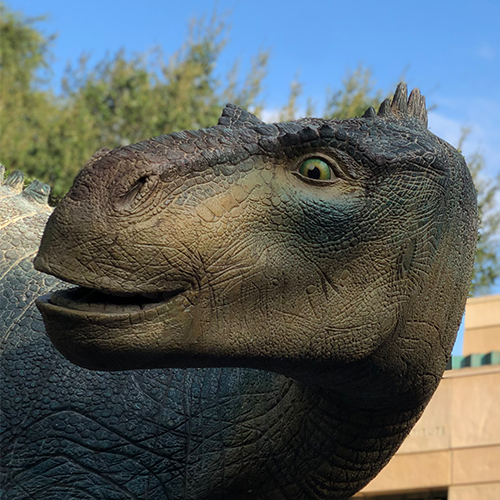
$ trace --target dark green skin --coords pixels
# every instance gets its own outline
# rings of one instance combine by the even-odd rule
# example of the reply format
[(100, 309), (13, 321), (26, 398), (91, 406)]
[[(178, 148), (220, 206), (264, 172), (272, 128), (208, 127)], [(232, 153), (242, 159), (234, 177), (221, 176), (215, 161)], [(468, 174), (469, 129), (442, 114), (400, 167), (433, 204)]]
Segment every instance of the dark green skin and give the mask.
[[(272, 499), (346, 499), (360, 489), (389, 461), (420, 415), (437, 386), (448, 360), (465, 304), (475, 248), (477, 215), (474, 189), (465, 163), (457, 151), (427, 130), (424, 101), (415, 90), (407, 101), (405, 85), (399, 87), (392, 102), (384, 101), (377, 115), (369, 109), (364, 117), (340, 121), (313, 119), (270, 125), (233, 106), (227, 106), (217, 126), (204, 130), (170, 135), (94, 155), (49, 220), (35, 264), (37, 269), (69, 282), (106, 293), (80, 291), (43, 297), (37, 303), (54, 346), (73, 362), (97, 372), (71, 365), (48, 345), (37, 313), (23, 301), (12, 304), (29, 319), (9, 331), (1, 372), (15, 390), (2, 385), (6, 427), (3, 442), (2, 467), (5, 498)], [(335, 181), (321, 184), (298, 173), (305, 158), (319, 157), (332, 165)], [(37, 284), (31, 290), (42, 293), (61, 283), (25, 267), (17, 275), (20, 291), (29, 288), (26, 276)]]

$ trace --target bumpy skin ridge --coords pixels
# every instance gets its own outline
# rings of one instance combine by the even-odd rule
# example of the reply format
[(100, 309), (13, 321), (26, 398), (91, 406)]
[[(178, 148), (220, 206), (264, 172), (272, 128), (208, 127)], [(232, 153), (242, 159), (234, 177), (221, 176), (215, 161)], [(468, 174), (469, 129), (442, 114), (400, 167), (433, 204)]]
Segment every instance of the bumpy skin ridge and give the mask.
[[(473, 187), (463, 159), (454, 149), (427, 131), (425, 103), (417, 90), (407, 100), (405, 86), (398, 87), (394, 99), (354, 120), (332, 121), (309, 118), (288, 123), (265, 124), (244, 110), (228, 104), (215, 128), (163, 136), (112, 151), (100, 149), (76, 178), (72, 189), (49, 220), (36, 266), (68, 281), (109, 291), (150, 293), (165, 285), (154, 271), (198, 284), (200, 303), (217, 312), (218, 326), (194, 307), (195, 333), (175, 346), (186, 350), (187, 359), (165, 358), (140, 343), (143, 326), (123, 325), (137, 342), (132, 356), (98, 342), (109, 333), (99, 329), (93, 352), (86, 339), (73, 336), (75, 325), (66, 324), (67, 332), (48, 331), (58, 348), (81, 365), (110, 369), (170, 366), (228, 366), (224, 368), (172, 368), (119, 372), (90, 371), (72, 364), (52, 348), (31, 299), (65, 284), (33, 269), (30, 263), (50, 211), (43, 203), (44, 187), (36, 185), (19, 195), (20, 177), (12, 177), (0, 189), (1, 274), (0, 285), (2, 340), (2, 500), (123, 499), (227, 500), (346, 499), (368, 482), (389, 460), (420, 415), (438, 383), (451, 349), (465, 303), (474, 250), (476, 215)], [(288, 183), (279, 184), (293, 159), (318, 152), (334, 155), (349, 182), (341, 185), (333, 202), (313, 187), (305, 191), (294, 173)], [(267, 255), (263, 274), (284, 289), (306, 291), (308, 299), (292, 297), (273, 317), (276, 303), (260, 300), (259, 273), (235, 266), (231, 256), (254, 257), (259, 266)], [(188, 226), (158, 225), (156, 219), (170, 213), (186, 213), (197, 246), (183, 240)], [(318, 332), (307, 333), (312, 318), (322, 310), (320, 297), (336, 300)], [(261, 343), (246, 343), (243, 326), (263, 316), (266, 328), (253, 332)], [(294, 325), (279, 329), (290, 317), (305, 331), (304, 351), (294, 352)], [(237, 281), (247, 308), (227, 317), (227, 306), (239, 306), (231, 291)], [(226, 246), (208, 257), (200, 252), (223, 235)], [(271, 251), (293, 238), (292, 253), (284, 260)], [(302, 267), (321, 275), (320, 285), (308, 288)], [(218, 271), (224, 278), (209, 285), (209, 298), (203, 296), (206, 279)], [(136, 245), (144, 262), (129, 261)], [(356, 282), (360, 289), (353, 289), (342, 303), (342, 292)], [(219, 358), (210, 353), (229, 339)], [(226, 325), (228, 335), (217, 336), (219, 325)], [(257, 247), (248, 251), (248, 233)], [(370, 282), (369, 272), (383, 274)], [(327, 258), (336, 255), (335, 266)]]

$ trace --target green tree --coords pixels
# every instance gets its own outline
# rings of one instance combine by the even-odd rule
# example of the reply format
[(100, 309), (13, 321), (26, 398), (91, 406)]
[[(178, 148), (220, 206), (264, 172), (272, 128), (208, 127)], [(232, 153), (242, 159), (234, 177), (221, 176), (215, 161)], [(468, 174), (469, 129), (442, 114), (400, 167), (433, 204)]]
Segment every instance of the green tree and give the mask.
[(49, 67), (48, 60), (50, 43), (54, 38), (45, 36), (34, 26), (44, 18), (27, 19), (21, 14), (9, 11), (4, 4), (0, 2), (0, 31), (1, 35), (0, 56), (0, 148), (5, 163), (11, 169), (33, 170), (40, 158), (38, 153), (40, 144), (49, 131), (50, 125), (47, 117), (53, 116), (57, 109), (52, 92), (42, 89), (44, 81), (42, 74), (47, 72)]
[[(500, 209), (498, 203), (500, 195), (500, 173), (493, 179), (484, 176), (485, 163), (484, 158), (478, 150), (467, 158), (467, 163), (473, 177), (478, 197), (479, 233), (471, 291), (471, 295), (481, 295), (489, 292), (500, 275)], [(458, 143), (457, 148), (461, 150), (470, 132), (469, 128), (464, 128)]]
[[(362, 115), (370, 106), (377, 110), (384, 97), (390, 97), (389, 93), (384, 93), (381, 89), (375, 90), (375, 85), (371, 70), (360, 64), (354, 71), (347, 71), (346, 75), (342, 80), (340, 88), (333, 90), (330, 86), (326, 91), (326, 98), (323, 110), (320, 114), (324, 119), (342, 119)], [(291, 84), (287, 103), (283, 106), (278, 114), (278, 120), (283, 121), (297, 119), (300, 115), (311, 116), (316, 113), (312, 102), (309, 98), (305, 108), (301, 114), (299, 103), (301, 97), (303, 93), (303, 87), (297, 76)]]
[[(33, 26), (33, 22), (10, 12), (3, 5), (2, 38), (7, 63), (2, 64), (2, 79), (8, 81), (9, 85), (2, 85), (3, 126), (2, 143), (3, 161), (11, 168), (18, 168), (51, 184), (56, 199), (66, 192), (77, 172), (97, 149), (104, 147), (112, 148), (178, 130), (193, 129), (215, 125), (228, 96), (235, 103), (259, 110), (258, 100), (267, 66), (268, 54), (265, 50), (257, 54), (248, 75), (241, 77), (236, 62), (227, 78), (228, 84), (223, 86), (215, 74), (217, 61), (228, 40), (228, 23), (215, 15), (192, 22), (187, 39), (181, 48), (168, 59), (159, 49), (129, 57), (123, 50), (91, 66), (83, 55), (75, 67), (68, 67), (62, 83), (63, 93), (59, 96), (37, 89), (36, 72), (47, 65), (49, 39), (45, 39)], [(28, 59), (20, 78), (16, 75), (14, 61)], [(11, 131), (18, 136), (13, 140)]]
[(327, 97), (325, 109), (322, 116), (329, 119), (340, 119), (357, 116), (361, 116), (370, 106), (377, 110), (383, 99), (388, 96), (381, 90), (374, 91), (375, 84), (371, 70), (360, 65), (353, 71), (348, 71), (342, 82), (342, 87), (334, 92), (330, 87), (327, 91)]
[[(298, 101), (303, 91), (302, 85), (296, 77), (290, 84), (290, 91), (287, 103), (283, 106), (278, 115), (278, 121), (282, 122), (285, 121), (290, 121), (295, 119), (300, 118), (300, 112), (298, 108)], [(308, 116), (307, 112), (303, 115)]]

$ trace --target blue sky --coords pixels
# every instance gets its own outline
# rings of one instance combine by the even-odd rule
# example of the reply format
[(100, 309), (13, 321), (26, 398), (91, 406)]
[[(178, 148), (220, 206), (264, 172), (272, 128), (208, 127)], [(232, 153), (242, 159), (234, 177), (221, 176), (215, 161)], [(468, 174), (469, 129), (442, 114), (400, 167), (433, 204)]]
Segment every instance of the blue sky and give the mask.
[(235, 59), (240, 59), (243, 72), (249, 68), (251, 58), (261, 49), (270, 49), (271, 57), (263, 95), (269, 116), (287, 101), (290, 83), (296, 76), (303, 85), (304, 96), (310, 97), (321, 111), (326, 88), (337, 88), (347, 71), (355, 69), (359, 63), (371, 69), (378, 88), (388, 91), (396, 85), (403, 73), (409, 87), (419, 87), (430, 105), (437, 107), (429, 116), (430, 130), (455, 145), (462, 126), (470, 127), (472, 131), (463, 151), (466, 155), (478, 150), (485, 156), (487, 176), (495, 176), (500, 170), (500, 4), (499, 0), (453, 1), (343, 1), (225, 0), (214, 1), (120, 0), (73, 2), (66, 0), (6, 0), (8, 6), (29, 16), (47, 15), (48, 19), (37, 26), (47, 34), (58, 33), (53, 48), (54, 81), (59, 81), (67, 62), (75, 62), (82, 53), (88, 53), (94, 62), (123, 47), (130, 54), (159, 46), (169, 55), (179, 48), (186, 37), (189, 20), (214, 11), (227, 15), (231, 25), (230, 41), (221, 58), (218, 70), (220, 75), (226, 74)]
[(270, 49), (271, 57), (268, 76), (265, 82), (264, 97), (269, 113), (286, 103), (290, 83), (297, 75), (303, 85), (304, 96), (311, 97), (321, 111), (326, 87), (336, 88), (347, 71), (361, 63), (372, 70), (377, 86), (387, 91), (395, 87), (403, 73), (410, 87), (418, 86), (427, 98), (428, 104), (437, 106), (430, 118), (431, 131), (456, 144), (462, 126), (472, 127), (472, 133), (464, 149), (465, 154), (480, 149), (486, 158), (488, 172), (491, 176), (500, 169), (500, 152), (497, 147), (500, 136), (500, 6), (499, 0), (454, 1), (328, 1), (324, 0), (304, 2), (259, 0), (180, 1), (154, 0), (108, 0), (77, 2), (62, 0), (6, 0), (7, 6), (31, 16), (48, 15), (48, 20), (38, 25), (46, 32), (59, 34), (53, 46), (55, 57), (53, 65), (55, 81), (59, 80), (67, 61), (75, 62), (83, 52), (90, 54), (94, 62), (123, 47), (130, 53), (144, 51), (160, 45), (167, 55), (179, 48), (186, 36), (189, 20), (214, 11), (228, 15), (231, 26), (229, 43), (220, 60), (219, 71), (223, 76), (235, 59), (240, 59), (243, 71), (248, 68), (250, 59), (262, 48)]

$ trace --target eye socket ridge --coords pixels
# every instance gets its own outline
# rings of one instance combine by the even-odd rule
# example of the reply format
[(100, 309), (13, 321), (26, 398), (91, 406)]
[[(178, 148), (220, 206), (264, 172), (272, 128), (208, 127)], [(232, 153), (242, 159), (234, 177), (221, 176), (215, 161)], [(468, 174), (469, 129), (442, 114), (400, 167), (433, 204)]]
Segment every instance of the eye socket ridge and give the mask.
[(329, 185), (339, 180), (338, 172), (336, 163), (330, 158), (316, 154), (301, 158), (296, 162), (295, 169), (290, 172), (303, 181), (318, 185)]

